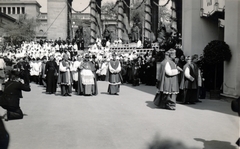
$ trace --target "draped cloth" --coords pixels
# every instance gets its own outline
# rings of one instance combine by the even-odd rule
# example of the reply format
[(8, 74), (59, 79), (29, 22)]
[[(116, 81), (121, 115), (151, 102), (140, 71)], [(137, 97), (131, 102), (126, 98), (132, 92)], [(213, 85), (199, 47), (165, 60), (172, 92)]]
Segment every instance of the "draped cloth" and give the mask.
[(82, 83), (85, 85), (93, 85), (94, 83), (94, 75), (92, 71), (87, 69), (83, 69), (81, 72)]

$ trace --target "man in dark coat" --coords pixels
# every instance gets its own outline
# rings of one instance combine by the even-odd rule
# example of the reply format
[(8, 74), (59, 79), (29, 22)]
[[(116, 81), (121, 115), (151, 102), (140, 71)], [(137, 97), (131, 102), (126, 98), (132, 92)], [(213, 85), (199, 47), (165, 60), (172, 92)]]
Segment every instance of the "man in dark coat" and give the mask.
[(9, 79), (10, 80), (5, 83), (5, 87), (3, 95), (1, 96), (1, 100), (0, 104), (3, 108), (7, 110), (7, 113), (3, 116), (5, 120), (23, 119), (23, 114), (21, 109), (20, 108), (20, 98), (23, 98), (22, 93), (22, 91), (31, 91), (31, 89), (29, 85), (24, 83), (24, 84), (19, 81), (19, 74), (17, 71), (13, 70), (10, 75)]

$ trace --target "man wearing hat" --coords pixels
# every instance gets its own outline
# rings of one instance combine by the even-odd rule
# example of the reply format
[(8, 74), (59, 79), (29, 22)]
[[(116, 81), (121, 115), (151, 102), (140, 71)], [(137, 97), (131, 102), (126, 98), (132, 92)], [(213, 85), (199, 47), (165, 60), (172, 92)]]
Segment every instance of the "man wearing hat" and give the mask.
[(160, 64), (159, 70), (157, 70), (159, 74), (159, 76), (157, 76), (159, 82), (157, 86), (159, 94), (161, 95), (160, 98), (160, 102), (159, 107), (162, 108), (170, 110), (175, 110), (176, 104), (176, 96), (179, 92), (178, 77), (179, 72), (180, 74), (181, 68), (177, 67), (173, 60), (176, 56), (175, 53), (177, 52), (173, 49), (171, 49), (165, 52), (165, 58)]
[(108, 89), (108, 93), (111, 94), (117, 95), (119, 91), (121, 82), (123, 81), (122, 77), (120, 71), (121, 73), (121, 66), (120, 62), (116, 59), (116, 53), (113, 53), (112, 56), (112, 60), (110, 60), (108, 67), (107, 76), (106, 74), (106, 79), (109, 83)]

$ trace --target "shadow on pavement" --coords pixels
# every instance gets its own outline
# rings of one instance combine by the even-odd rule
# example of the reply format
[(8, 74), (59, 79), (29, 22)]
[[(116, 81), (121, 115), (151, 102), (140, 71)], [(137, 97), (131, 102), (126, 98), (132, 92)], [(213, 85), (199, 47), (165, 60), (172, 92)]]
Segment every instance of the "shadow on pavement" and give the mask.
[[(159, 136), (155, 136), (153, 141), (151, 141), (148, 145), (147, 149), (190, 149), (190, 148), (186, 147), (183, 142), (170, 139), (163, 138)], [(191, 149), (195, 149), (196, 148), (192, 148)]]
[(202, 149), (237, 149), (237, 146), (230, 145), (232, 144), (229, 142), (214, 140), (210, 140), (210, 141), (199, 138), (194, 138), (194, 140), (201, 142), (204, 144), (204, 148)]
[(109, 95), (109, 93), (107, 92), (101, 92), (101, 94)]
[(195, 109), (202, 110), (209, 110), (217, 112), (226, 114), (236, 116), (238, 115), (231, 110), (231, 106), (230, 103), (226, 102), (227, 101), (213, 100), (206, 99), (201, 101), (204, 101), (201, 103), (192, 104), (184, 105)]
[[(199, 99), (203, 102), (199, 103), (197, 103), (192, 105), (190, 104), (184, 105), (195, 109), (202, 110), (208, 110), (231, 115), (237, 116), (237, 114), (233, 112), (232, 112), (230, 103), (226, 101), (222, 100), (217, 100), (203, 99)], [(142, 84), (139, 86), (132, 86), (132, 84), (128, 84), (127, 83), (123, 84), (123, 85), (137, 90), (143, 92), (148, 93), (153, 95), (152, 99), (148, 99), (150, 100), (145, 102), (148, 104), (146, 106), (153, 109), (157, 109), (153, 102), (155, 94), (156, 94), (157, 88), (154, 86), (149, 86)], [(177, 104), (181, 104), (179, 103), (177, 102)]]
[(152, 109), (160, 109), (155, 105), (154, 105), (153, 101), (147, 101), (144, 103), (147, 103), (147, 107), (151, 108)]
[(157, 88), (154, 86), (150, 86), (143, 84), (138, 85), (140, 86), (134, 86), (131, 84), (124, 83), (123, 85), (122, 83), (122, 85), (130, 87), (140, 91), (154, 95), (156, 94)]

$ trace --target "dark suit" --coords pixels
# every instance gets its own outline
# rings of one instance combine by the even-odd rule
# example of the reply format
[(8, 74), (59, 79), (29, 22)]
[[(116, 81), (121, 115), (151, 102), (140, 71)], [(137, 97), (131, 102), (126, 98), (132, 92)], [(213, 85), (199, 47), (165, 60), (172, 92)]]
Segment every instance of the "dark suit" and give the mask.
[(5, 83), (5, 87), (3, 95), (1, 101), (2, 101), (1, 104), (2, 107), (7, 110), (7, 116), (9, 120), (14, 119), (21, 119), (23, 118), (23, 114), (21, 110), (19, 104), (20, 106), (20, 98), (22, 98), (22, 91), (31, 91), (30, 86), (17, 81), (9, 81)]

